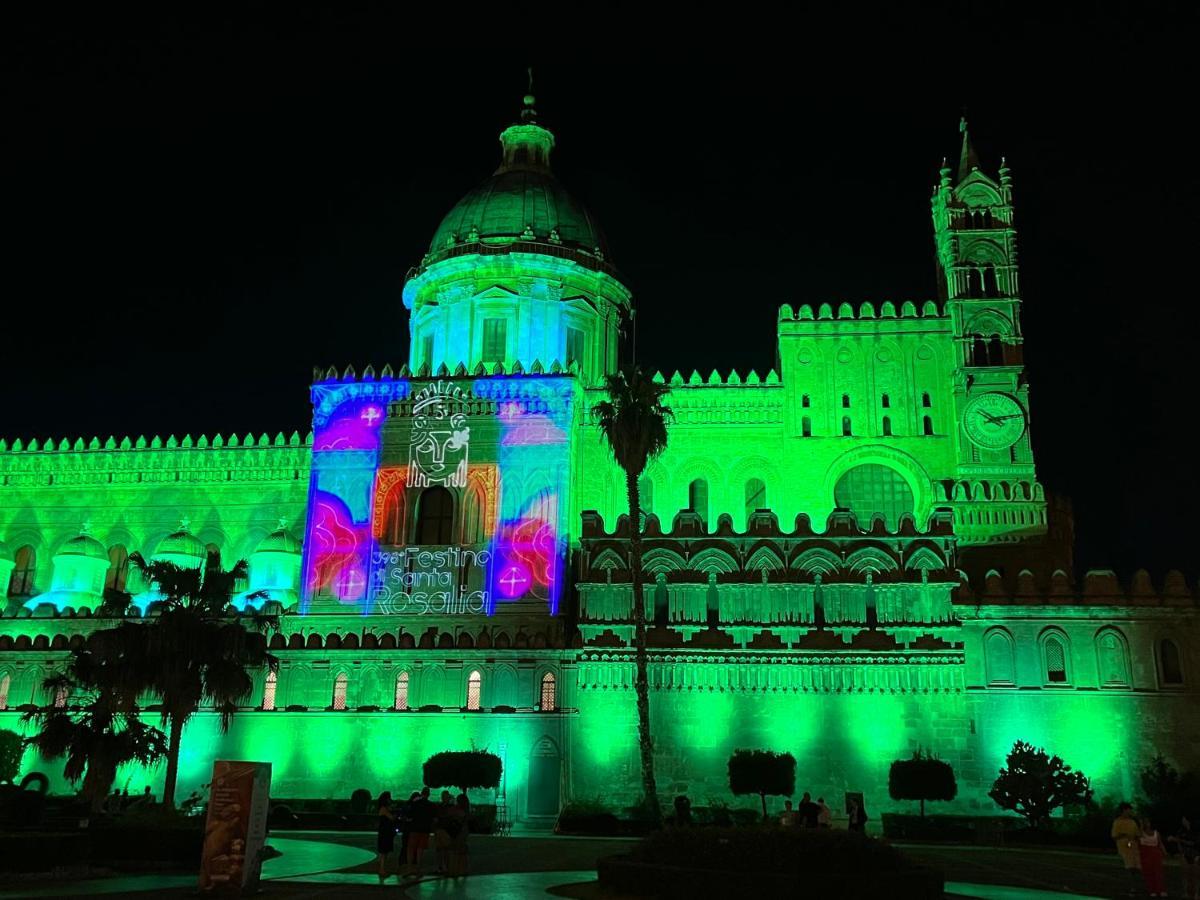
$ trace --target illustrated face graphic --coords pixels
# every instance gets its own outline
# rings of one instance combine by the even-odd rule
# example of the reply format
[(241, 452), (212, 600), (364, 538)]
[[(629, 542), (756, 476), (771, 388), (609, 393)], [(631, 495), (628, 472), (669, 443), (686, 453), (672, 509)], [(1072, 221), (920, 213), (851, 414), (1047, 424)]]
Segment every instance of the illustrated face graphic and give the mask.
[(470, 433), (466, 412), (466, 404), (459, 388), (440, 381), (422, 390), (414, 399), (413, 416), (410, 443), (409, 485), (415, 486), (442, 485), (449, 487), (466, 487), (468, 441)]

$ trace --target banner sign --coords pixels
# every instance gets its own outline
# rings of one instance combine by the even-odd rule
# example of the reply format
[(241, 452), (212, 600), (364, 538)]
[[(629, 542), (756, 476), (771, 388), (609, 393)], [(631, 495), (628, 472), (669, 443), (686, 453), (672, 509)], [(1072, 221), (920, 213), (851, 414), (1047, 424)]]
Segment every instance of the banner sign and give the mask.
[(213, 773), (204, 837), (199, 884), (201, 890), (226, 895), (238, 895), (243, 892), (254, 893), (261, 875), (262, 851), (265, 841), (271, 771), (271, 763), (219, 760), (214, 762)]

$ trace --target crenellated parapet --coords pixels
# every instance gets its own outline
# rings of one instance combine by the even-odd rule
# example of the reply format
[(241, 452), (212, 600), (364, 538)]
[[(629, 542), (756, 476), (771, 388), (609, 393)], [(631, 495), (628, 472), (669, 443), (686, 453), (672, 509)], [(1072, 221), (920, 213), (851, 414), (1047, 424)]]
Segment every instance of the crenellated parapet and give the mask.
[(971, 581), (964, 573), (954, 593), (955, 604), (979, 606), (1040, 606), (1085, 608), (1098, 606), (1190, 608), (1197, 605), (1198, 597), (1181, 572), (1170, 569), (1158, 584), (1145, 569), (1140, 569), (1124, 580), (1111, 570), (1090, 569), (1078, 583), (1063, 569), (1037, 573), (1026, 568), (1014, 574), (1003, 575), (997, 570), (988, 571), (983, 577)]
[(819, 304), (815, 307), (809, 304), (802, 304), (794, 308), (789, 303), (779, 306), (778, 322), (803, 322), (844, 320), (907, 319), (936, 319), (945, 318), (945, 313), (934, 301), (928, 300), (922, 302), (905, 301), (897, 303), (888, 300), (881, 303), (863, 302), (856, 306), (848, 302)]
[(134, 437), (83, 438), (24, 442), (18, 438), (10, 445), (0, 438), (0, 487), (22, 488), (95, 485), (126, 485), (144, 483), (206, 483), (216, 481), (248, 481), (295, 480), (307, 473), (312, 437), (294, 432), (289, 436), (264, 434), (198, 436)]

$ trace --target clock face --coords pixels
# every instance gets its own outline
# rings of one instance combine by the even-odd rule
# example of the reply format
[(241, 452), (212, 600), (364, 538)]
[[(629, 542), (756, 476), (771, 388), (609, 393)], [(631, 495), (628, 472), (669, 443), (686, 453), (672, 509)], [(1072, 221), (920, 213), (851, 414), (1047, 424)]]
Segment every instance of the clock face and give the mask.
[(1026, 425), (1025, 411), (1019, 401), (1007, 394), (992, 392), (976, 396), (967, 403), (963, 413), (963, 423), (967, 436), (979, 447), (992, 450), (1002, 450), (1014, 444), (1024, 432)]

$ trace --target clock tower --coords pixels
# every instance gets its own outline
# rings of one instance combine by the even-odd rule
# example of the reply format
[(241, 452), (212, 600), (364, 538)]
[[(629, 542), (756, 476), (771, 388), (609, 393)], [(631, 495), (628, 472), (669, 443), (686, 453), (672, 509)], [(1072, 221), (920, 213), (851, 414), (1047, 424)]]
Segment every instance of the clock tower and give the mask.
[(943, 162), (931, 199), (938, 274), (938, 291), (950, 323), (954, 354), (953, 377), (957, 479), (945, 489), (955, 513), (955, 529), (963, 545), (1020, 542), (1046, 533), (1046, 509), (1043, 489), (1036, 482), (1030, 435), (1029, 390), (1023, 366), (1020, 315), (1020, 287), (1010, 171), (1002, 161), (995, 178), (983, 172), (964, 120), (960, 123), (962, 146), (956, 172)]

